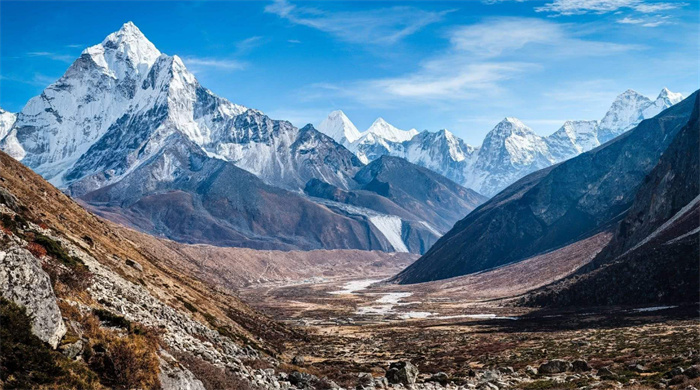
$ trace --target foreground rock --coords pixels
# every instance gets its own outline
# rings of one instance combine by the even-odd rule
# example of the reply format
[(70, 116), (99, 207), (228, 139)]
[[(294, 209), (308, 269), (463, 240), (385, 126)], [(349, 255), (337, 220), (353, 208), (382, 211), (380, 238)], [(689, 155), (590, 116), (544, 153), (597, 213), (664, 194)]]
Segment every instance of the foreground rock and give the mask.
[(17, 304), (26, 308), (27, 314), (32, 317), (32, 332), (43, 341), (47, 342), (54, 350), (66, 332), (66, 328), (59, 310), (49, 276), (41, 267), (40, 261), (27, 250), (15, 246), (7, 251), (0, 251), (0, 293), (5, 298)]
[(554, 374), (563, 373), (571, 370), (573, 365), (569, 362), (562, 360), (556, 359), (545, 363), (541, 364), (538, 370), (539, 374)]
[(414, 365), (409, 362), (403, 362), (399, 362), (391, 363), (389, 369), (387, 370), (386, 377), (390, 384), (396, 384), (411, 385), (415, 383), (419, 373), (419, 371)]

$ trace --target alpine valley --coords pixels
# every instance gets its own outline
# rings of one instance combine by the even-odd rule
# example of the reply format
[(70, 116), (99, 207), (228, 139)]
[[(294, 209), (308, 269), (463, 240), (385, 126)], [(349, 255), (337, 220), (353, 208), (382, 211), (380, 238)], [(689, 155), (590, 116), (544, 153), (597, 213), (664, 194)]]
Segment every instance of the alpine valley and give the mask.
[[(0, 110), (0, 389), (320, 390), (524, 390), (573, 389), (696, 390), (700, 385), (700, 262), (700, 90), (685, 96), (663, 88), (654, 101), (630, 89), (619, 95), (600, 120), (569, 120), (545, 137), (512, 116), (496, 124), (479, 146), (469, 145), (448, 130), (401, 130), (379, 117), (363, 132), (339, 109), (317, 124), (300, 127), (215, 95), (195, 78), (196, 58), (164, 54), (130, 21), (98, 44), (85, 48), (62, 75), (16, 113)], [(446, 12), (416, 12), (424, 3), (378, 8), (376, 3), (333, 3), (334, 11), (278, 0), (265, 6), (263, 15), (350, 42), (382, 34), (370, 44), (385, 48), (426, 25), (461, 14), (460, 7), (530, 7), (529, 2), (454, 2)], [(449, 59), (461, 49), (496, 62), (500, 48), (522, 49), (555, 41), (596, 50), (647, 50), (646, 46), (606, 45), (545, 28), (549, 37), (525, 43), (551, 23), (531, 17), (519, 29), (472, 37), (487, 26), (469, 30), (468, 39), (452, 37)], [(653, 30), (655, 13), (691, 6), (687, 4), (632, 2), (570, 2), (561, 0), (538, 7), (534, 13), (559, 11), (562, 19), (592, 11), (602, 18), (609, 11), (641, 13), (650, 21), (625, 18), (615, 23)], [(146, 6), (169, 11), (174, 4), (194, 16), (206, 10), (254, 7), (259, 3), (198, 2), (190, 5), (154, 1)], [(266, 30), (253, 13), (228, 14), (227, 29), (244, 28), (243, 17)], [(65, 3), (65, 18), (105, 3)], [(256, 36), (234, 45), (241, 54), (266, 38)], [(18, 17), (17, 4), (3, 3), (3, 14)], [(488, 21), (518, 27), (514, 17)], [(426, 72), (442, 65), (438, 60), (421, 64)], [(50, 52), (31, 51), (27, 57), (50, 57)], [(290, 49), (303, 44), (284, 35)], [(29, 21), (20, 31), (38, 27)], [(12, 76), (3, 69), (2, 83)]]

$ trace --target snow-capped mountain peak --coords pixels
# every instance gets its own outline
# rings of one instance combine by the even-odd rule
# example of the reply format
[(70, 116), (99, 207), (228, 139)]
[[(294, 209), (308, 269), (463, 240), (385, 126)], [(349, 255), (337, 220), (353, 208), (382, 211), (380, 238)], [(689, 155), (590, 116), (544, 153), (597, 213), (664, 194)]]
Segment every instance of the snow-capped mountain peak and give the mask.
[(656, 100), (652, 101), (648, 98), (630, 89), (621, 94), (617, 97), (600, 123), (599, 130), (599, 139), (602, 144), (619, 135), (635, 126), (641, 121), (655, 116), (665, 109), (682, 100), (682, 95), (670, 91), (665, 87), (660, 93)]
[(105, 73), (110, 74), (116, 78), (121, 79), (128, 73), (130, 69), (134, 69), (138, 73), (145, 73), (161, 54), (160, 52), (132, 22), (127, 22), (117, 31), (108, 35), (101, 43), (87, 48), (82, 53), (89, 55), (97, 65), (104, 69)]
[(8, 133), (16, 120), (16, 115), (12, 113), (6, 111), (0, 108), (0, 140), (2, 140)]
[(657, 97), (657, 100), (663, 100), (670, 104), (671, 105), (679, 103), (683, 99), (683, 95), (680, 93), (676, 93), (672, 92), (667, 88), (664, 87)]
[(565, 122), (563, 126), (545, 139), (553, 158), (556, 162), (563, 161), (573, 157), (581, 153), (592, 149), (600, 145), (598, 138), (598, 122), (595, 120), (585, 121), (587, 120), (571, 121), (570, 120)]
[(326, 119), (318, 126), (318, 130), (334, 139), (337, 142), (343, 145), (347, 145), (354, 142), (360, 138), (361, 134), (349, 118), (345, 114), (342, 110), (337, 110), (330, 113)]
[(407, 131), (399, 129), (390, 124), (379, 116), (372, 124), (366, 132), (366, 133), (370, 133), (389, 141), (396, 142), (408, 141), (419, 133), (415, 128)]

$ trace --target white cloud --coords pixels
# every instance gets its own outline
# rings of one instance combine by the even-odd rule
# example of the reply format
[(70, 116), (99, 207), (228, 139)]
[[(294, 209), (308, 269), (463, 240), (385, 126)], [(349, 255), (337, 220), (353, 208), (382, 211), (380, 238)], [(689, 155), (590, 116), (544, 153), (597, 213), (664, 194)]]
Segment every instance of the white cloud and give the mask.
[(621, 24), (640, 24), (644, 23), (644, 19), (628, 17), (624, 17), (624, 18), (618, 20), (617, 22)]
[(183, 61), (188, 68), (195, 74), (205, 68), (212, 68), (220, 70), (229, 70), (229, 71), (245, 69), (246, 65), (244, 62), (232, 59), (222, 59), (207, 57), (190, 57), (192, 56), (183, 58)]
[(46, 58), (57, 61), (69, 63), (73, 62), (77, 58), (76, 56), (50, 52), (38, 51), (40, 52), (29, 52), (25, 54), (29, 57), (41, 57)]
[(641, 3), (634, 7), (635, 10), (644, 13), (657, 13), (655, 12), (670, 10), (682, 7), (686, 5), (686, 3), (661, 3), (647, 4)]
[(422, 102), (445, 102), (469, 100), (499, 95), (506, 89), (503, 83), (527, 73), (545, 68), (548, 63), (559, 60), (582, 57), (603, 56), (639, 49), (639, 46), (586, 40), (576, 37), (561, 24), (546, 20), (525, 18), (499, 18), (490, 19), (478, 24), (463, 26), (453, 29), (448, 36), (451, 45), (449, 49), (422, 62), (416, 71), (396, 77), (360, 81), (347, 85), (316, 84), (317, 88), (342, 95), (349, 96), (368, 105), (374, 105), (389, 101), (414, 100)]
[(244, 54), (249, 52), (253, 49), (260, 46), (265, 43), (264, 37), (260, 36), (255, 36), (248, 38), (236, 43), (236, 46), (238, 54)]
[(647, 18), (641, 18), (625, 17), (621, 19), (617, 20), (617, 23), (623, 24), (627, 24), (640, 25), (643, 27), (649, 27), (651, 28), (660, 26), (669, 23), (669, 16), (657, 16), (659, 17)]
[(271, 4), (265, 7), (265, 12), (274, 14), (295, 24), (302, 25), (332, 34), (342, 40), (353, 43), (368, 44), (392, 44), (418, 31), (427, 25), (439, 22), (448, 11), (439, 12), (425, 11), (414, 7), (402, 6), (362, 11), (347, 11), (329, 12), (317, 8), (297, 6), (285, 0), (276, 0)]
[(601, 14), (613, 12), (618, 12), (619, 10), (626, 9), (644, 13), (655, 13), (674, 9), (687, 5), (684, 3), (677, 3), (662, 2), (650, 3), (644, 0), (556, 0), (543, 6), (535, 8), (539, 12), (550, 12), (559, 15), (577, 15), (589, 13), (594, 13)]

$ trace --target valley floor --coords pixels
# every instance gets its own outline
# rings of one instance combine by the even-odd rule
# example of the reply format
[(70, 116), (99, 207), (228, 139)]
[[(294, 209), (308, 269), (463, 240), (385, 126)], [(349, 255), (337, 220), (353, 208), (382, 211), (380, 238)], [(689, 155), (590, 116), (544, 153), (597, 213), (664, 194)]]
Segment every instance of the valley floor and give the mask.
[[(418, 381), (431, 383), (434, 374), (444, 372), (455, 386), (476, 387), (486, 371), (498, 372), (500, 388), (616, 388), (622, 387), (653, 388), (665, 387), (685, 389), (689, 384), (698, 387), (700, 380), (684, 376), (674, 377), (667, 372), (677, 367), (687, 368), (700, 362), (700, 341), (698, 307), (691, 305), (634, 308), (624, 307), (558, 311), (544, 311), (514, 305), (518, 295), (561, 275), (541, 275), (528, 286), (518, 286), (512, 281), (526, 269), (553, 260), (551, 255), (475, 275), (444, 281), (405, 286), (381, 283), (382, 275), (306, 283), (281, 283), (251, 286), (241, 290), (241, 298), (272, 317), (310, 333), (309, 342), (289, 342), (287, 346), (287, 361), (297, 356), (295, 369), (330, 378), (353, 389), (361, 372), (381, 378), (390, 361), (411, 361), (421, 372)], [(590, 372), (526, 375), (526, 366), (536, 367), (552, 359), (585, 360), (590, 366)], [(572, 263), (560, 269), (565, 275), (580, 266), (574, 256), (568, 256)], [(607, 236), (599, 236), (595, 246), (607, 240)], [(612, 375), (606, 377), (603, 367), (610, 369)]]

